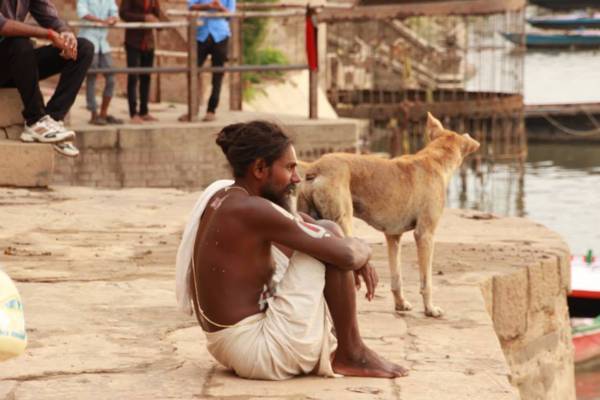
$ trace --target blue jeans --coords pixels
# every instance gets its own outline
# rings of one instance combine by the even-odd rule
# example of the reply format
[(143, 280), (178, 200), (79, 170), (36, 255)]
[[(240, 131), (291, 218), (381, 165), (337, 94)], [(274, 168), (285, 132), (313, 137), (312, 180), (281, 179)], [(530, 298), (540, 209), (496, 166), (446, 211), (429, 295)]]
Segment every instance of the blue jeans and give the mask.
[[(86, 93), (87, 109), (94, 113), (97, 111), (97, 105), (95, 95), (95, 87), (97, 74), (87, 74)], [(110, 53), (95, 53), (90, 68), (108, 68), (112, 67), (112, 58)], [(103, 93), (103, 97), (112, 97), (114, 92), (115, 80), (113, 73), (104, 73), (105, 81), (105, 85)]]

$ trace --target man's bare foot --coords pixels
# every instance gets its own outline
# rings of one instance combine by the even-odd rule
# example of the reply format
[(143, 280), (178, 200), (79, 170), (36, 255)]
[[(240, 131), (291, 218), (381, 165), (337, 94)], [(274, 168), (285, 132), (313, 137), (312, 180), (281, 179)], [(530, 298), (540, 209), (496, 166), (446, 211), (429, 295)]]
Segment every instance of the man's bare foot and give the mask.
[(135, 115), (130, 119), (130, 123), (135, 124), (142, 124), (144, 122), (142, 118), (138, 115)]
[(216, 120), (216, 116), (214, 112), (207, 112), (205, 116), (202, 119), (202, 121), (207, 122), (215, 121)]
[(149, 114), (144, 114), (146, 115), (141, 115), (140, 117), (143, 121), (148, 122), (153, 122), (158, 121), (158, 118), (155, 117)]
[(364, 346), (361, 349), (356, 351), (352, 357), (347, 357), (343, 358), (336, 353), (332, 365), (334, 372), (346, 376), (385, 378), (393, 378), (407, 376), (409, 371), (400, 365), (390, 362), (382, 358), (373, 351)]

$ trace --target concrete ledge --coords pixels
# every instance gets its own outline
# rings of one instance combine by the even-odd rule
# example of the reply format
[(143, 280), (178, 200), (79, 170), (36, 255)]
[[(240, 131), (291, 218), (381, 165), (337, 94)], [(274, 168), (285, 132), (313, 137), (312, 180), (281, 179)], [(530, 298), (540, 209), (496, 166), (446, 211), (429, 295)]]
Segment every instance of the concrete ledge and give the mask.
[(0, 140), (0, 186), (31, 187), (47, 187), (50, 183), (54, 166), (54, 152), (51, 146), (46, 144), (27, 144), (10, 140)]
[[(273, 116), (246, 112), (232, 112), (222, 121), (207, 123), (160, 123), (144, 125), (125, 125), (99, 128), (92, 126), (73, 127), (77, 132), (76, 143), (82, 153), (76, 160), (59, 157), (53, 183), (60, 184), (106, 187), (161, 187), (200, 188), (217, 179), (230, 176), (226, 160), (215, 141), (216, 134), (227, 124), (255, 119), (273, 120)], [(360, 131), (364, 125), (357, 121), (345, 119), (325, 120), (311, 120), (295, 117), (287, 117), (274, 121), (284, 126), (294, 141), (299, 158), (306, 160), (313, 159), (325, 153), (335, 151), (356, 151)]]

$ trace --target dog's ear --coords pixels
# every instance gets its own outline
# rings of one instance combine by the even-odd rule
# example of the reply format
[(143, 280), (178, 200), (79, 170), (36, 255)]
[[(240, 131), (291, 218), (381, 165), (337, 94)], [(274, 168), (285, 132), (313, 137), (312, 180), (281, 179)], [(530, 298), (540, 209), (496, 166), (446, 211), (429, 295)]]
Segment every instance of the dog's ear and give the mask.
[(431, 113), (428, 112), (427, 117), (426, 133), (429, 138), (429, 140), (433, 140), (437, 138), (440, 134), (444, 132), (444, 129), (440, 121), (434, 117)]

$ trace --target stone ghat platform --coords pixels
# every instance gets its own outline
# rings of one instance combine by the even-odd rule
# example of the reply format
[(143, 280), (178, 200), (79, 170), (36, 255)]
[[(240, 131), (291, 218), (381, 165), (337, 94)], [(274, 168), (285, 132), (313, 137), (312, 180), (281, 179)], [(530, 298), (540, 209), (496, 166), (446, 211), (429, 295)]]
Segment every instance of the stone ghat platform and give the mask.
[(571, 339), (565, 294), (569, 285), (568, 248), (558, 235), (526, 219), (503, 218), (462, 210), (446, 210), (437, 233), (434, 260), (434, 299), (447, 313), (439, 320), (424, 317), (418, 286), (415, 247), (410, 234), (402, 242), (402, 261), (408, 297), (415, 309), (399, 315), (394, 312), (383, 236), (356, 219), (354, 232), (374, 246), (373, 262), (382, 279), (374, 300), (367, 303), (362, 290), (358, 297), (359, 323), (366, 343), (385, 356), (410, 368), (410, 376), (393, 380), (350, 378), (329, 379), (310, 376), (279, 382), (241, 380), (215, 362), (205, 349), (205, 339), (194, 318), (177, 313), (174, 292), (174, 260), (182, 229), (198, 194), (171, 189), (128, 189), (116, 190), (55, 186), (52, 191), (0, 190), (0, 263), (16, 282), (23, 300), (30, 345), (23, 356), (0, 364), (0, 398), (16, 400), (39, 399), (314, 399), (386, 399), (415, 400), (446, 399), (520, 399), (575, 400)]

